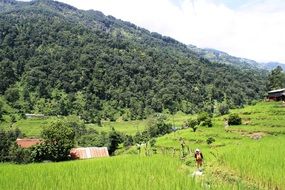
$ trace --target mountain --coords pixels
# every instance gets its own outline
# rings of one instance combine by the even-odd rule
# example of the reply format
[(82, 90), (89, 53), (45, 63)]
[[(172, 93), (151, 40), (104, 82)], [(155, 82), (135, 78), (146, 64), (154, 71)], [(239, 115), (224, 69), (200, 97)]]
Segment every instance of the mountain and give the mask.
[(0, 6), (0, 100), (11, 107), (15, 113), (43, 113), (47, 115), (66, 115), (75, 114), (89, 122), (99, 121), (103, 119), (116, 120), (120, 115), (124, 119), (141, 119), (152, 113), (167, 111), (173, 113), (179, 111), (187, 113), (194, 113), (202, 111), (212, 112), (217, 104), (225, 102), (231, 107), (241, 106), (263, 97), (265, 86), (265, 74), (252, 69), (242, 69), (227, 65), (210, 62), (191, 50), (185, 45), (171, 38), (147, 30), (128, 22), (123, 21), (94, 10), (83, 11), (69, 5), (49, 0), (36, 0), (29, 2), (21, 2), (10, 0), (1, 0)]
[(281, 66), (285, 71), (285, 64), (274, 62), (263, 63), (257, 62), (256, 61), (244, 58), (240, 58), (238, 57), (232, 56), (224, 52), (218, 50), (206, 48), (205, 49), (199, 48), (193, 45), (188, 45), (188, 48), (192, 51), (196, 53), (201, 57), (205, 58), (211, 61), (212, 62), (221, 63), (225, 64), (234, 65), (242, 68), (246, 68), (259, 69), (271, 70), (277, 67), (277, 66)]
[(283, 69), (284, 72), (285, 70), (285, 64), (277, 62), (269, 62), (265, 63), (260, 63), (261, 67), (262, 68), (267, 70), (271, 70), (279, 66)]

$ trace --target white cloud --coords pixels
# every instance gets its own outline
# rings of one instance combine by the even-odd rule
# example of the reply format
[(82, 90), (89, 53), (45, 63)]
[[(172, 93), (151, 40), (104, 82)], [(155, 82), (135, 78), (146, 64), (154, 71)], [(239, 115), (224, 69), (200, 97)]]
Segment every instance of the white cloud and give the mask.
[(99, 10), (108, 15), (112, 15), (123, 20), (129, 21), (153, 31), (170, 36), (186, 44), (193, 44), (199, 47), (207, 47), (225, 51), (233, 55), (253, 59), (259, 61), (279, 61), (285, 63), (285, 1), (281, 0), (256, 0), (234, 9), (232, 9), (223, 4), (221, 0), (182, 0), (178, 1), (168, 0), (95, 0), (59, 0), (75, 6), (81, 9), (92, 9)]

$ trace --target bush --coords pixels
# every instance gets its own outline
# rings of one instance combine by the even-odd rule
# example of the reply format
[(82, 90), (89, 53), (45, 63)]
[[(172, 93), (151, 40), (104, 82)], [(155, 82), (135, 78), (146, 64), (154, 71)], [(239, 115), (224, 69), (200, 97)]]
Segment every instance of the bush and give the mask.
[(139, 144), (145, 143), (149, 140), (149, 136), (148, 131), (144, 131), (142, 132), (137, 132), (134, 136), (133, 138), (134, 142), (134, 143)]
[(198, 121), (194, 119), (190, 119), (186, 121), (185, 126), (187, 128), (191, 128), (193, 131), (194, 132), (197, 130), (198, 126)]
[(218, 112), (221, 114), (219, 115), (224, 115), (229, 113), (229, 106), (227, 104), (223, 103), (218, 106)]
[(32, 162), (31, 151), (31, 149), (29, 148), (22, 148), (20, 147), (15, 143), (12, 147), (9, 152), (10, 156), (10, 161), (15, 163), (22, 164), (26, 164)]
[(203, 112), (199, 114), (198, 114), (197, 118), (198, 124), (202, 124), (200, 123), (206, 120), (206, 119), (210, 117), (208, 113), (207, 112)]
[(241, 125), (242, 121), (241, 117), (237, 114), (230, 114), (228, 120), (228, 125)]
[(211, 118), (210, 117), (208, 118), (200, 124), (203, 126), (208, 126), (209, 128), (213, 126)]
[(109, 137), (109, 143), (108, 150), (110, 155), (114, 155), (114, 153), (119, 146), (119, 144), (123, 142), (123, 138), (121, 134), (114, 130), (116, 129), (112, 128), (112, 130), (109, 134), (108, 139)]
[(216, 141), (215, 140), (213, 137), (209, 137), (206, 141), (207, 141), (207, 144), (211, 144)]
[(2, 162), (11, 161), (11, 157), (13, 157), (14, 156), (10, 152), (14, 145), (16, 140), (21, 134), (20, 130), (17, 128), (16, 130), (12, 131), (5, 131), (1, 129), (0, 130), (0, 162)]
[(134, 141), (132, 137), (133, 136), (127, 135), (125, 135), (123, 145), (125, 146), (123, 147), (128, 147), (132, 146)]
[(160, 116), (156, 118), (152, 118), (152, 119), (148, 121), (148, 125), (149, 125), (146, 130), (150, 138), (156, 137), (167, 134), (173, 131), (171, 124), (169, 124), (165, 122), (165, 118)]
[(205, 126), (212, 127), (212, 122), (211, 118), (208, 113), (204, 112), (203, 112), (199, 114), (197, 118), (198, 124), (202, 126)]
[(80, 146), (87, 147), (91, 147), (95, 146), (99, 147), (108, 146), (109, 142), (108, 134), (105, 132), (98, 133), (97, 131), (92, 132), (94, 133), (87, 134), (80, 137), (78, 141), (78, 145)]

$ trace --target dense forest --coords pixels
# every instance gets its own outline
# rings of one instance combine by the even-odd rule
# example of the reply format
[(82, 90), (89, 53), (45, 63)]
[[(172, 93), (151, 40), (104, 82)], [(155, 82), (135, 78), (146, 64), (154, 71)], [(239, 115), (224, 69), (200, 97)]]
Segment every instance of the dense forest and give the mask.
[(116, 19), (97, 11), (82, 11), (65, 4), (49, 0), (38, 0), (30, 2), (19, 2), (11, 0), (0, 1), (0, 112), (17, 114), (30, 113), (42, 113), (48, 115), (78, 115), (87, 122), (98, 122), (103, 119), (115, 120), (122, 115), (123, 120), (136, 119), (141, 119), (155, 112), (168, 112), (173, 113), (180, 111), (187, 113), (194, 113), (202, 111), (212, 113), (218, 104), (225, 103), (231, 107), (240, 107), (264, 96), (266, 75), (258, 70), (242, 69), (233, 66), (210, 62), (200, 57), (185, 45), (169, 37), (148, 31), (133, 24)]

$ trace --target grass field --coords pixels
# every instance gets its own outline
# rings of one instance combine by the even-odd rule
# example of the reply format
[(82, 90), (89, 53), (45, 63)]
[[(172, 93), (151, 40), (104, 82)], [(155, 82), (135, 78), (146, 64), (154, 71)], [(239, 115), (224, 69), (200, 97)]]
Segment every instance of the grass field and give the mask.
[(20, 190), (26, 190), (35, 189), (39, 190), (62, 189), (97, 189), (120, 190), (124, 190), (128, 189), (132, 190), (139, 189), (143, 190), (152, 189), (176, 190), (191, 189), (201, 189), (199, 185), (194, 183), (193, 178), (188, 176), (188, 169), (182, 166), (180, 162), (172, 158), (159, 156), (151, 157), (127, 156), (116, 157), (103, 159), (97, 159), (82, 161), (77, 161), (57, 163), (35, 164), (25, 165), (21, 166), (17, 165), (4, 164), (0, 164), (0, 173), (1, 177), (0, 182), (0, 189)]
[(285, 187), (284, 175), (285, 167), (285, 148), (285, 136), (280, 136), (278, 137), (267, 137), (262, 139), (258, 141), (242, 141), (238, 147), (232, 147), (226, 150), (222, 156), (220, 162), (227, 167), (235, 171), (239, 177), (247, 180), (253, 183), (260, 189), (284, 189)]
[(29, 137), (39, 137), (44, 126), (46, 126), (56, 119), (55, 117), (50, 117), (52, 118), (44, 119), (30, 119), (20, 120), (15, 123), (12, 124), (7, 122), (3, 122), (0, 124), (0, 128), (6, 129), (6, 130), (18, 128), (20, 129), (22, 133)]
[[(146, 128), (148, 124), (148, 120), (141, 120), (125, 121), (119, 120), (115, 122), (107, 121), (102, 121), (102, 126), (100, 127), (96, 124), (87, 124), (87, 128), (91, 128), (96, 130), (100, 132), (102, 131), (107, 132), (111, 131), (112, 127), (116, 130), (120, 132), (122, 132), (126, 134), (133, 135), (138, 131), (142, 131)], [(9, 129), (15, 129), (17, 126), (26, 136), (31, 137), (39, 137), (44, 126), (48, 125), (49, 124), (53, 121), (57, 119), (57, 117), (47, 117), (49, 118), (41, 119), (30, 119), (20, 120), (15, 123), (5, 122), (0, 123), (0, 128)], [(178, 112), (180, 113), (178, 113), (174, 115), (165, 114), (167, 121), (168, 122), (174, 125), (174, 126), (181, 127), (184, 122), (192, 116), (185, 114)]]

